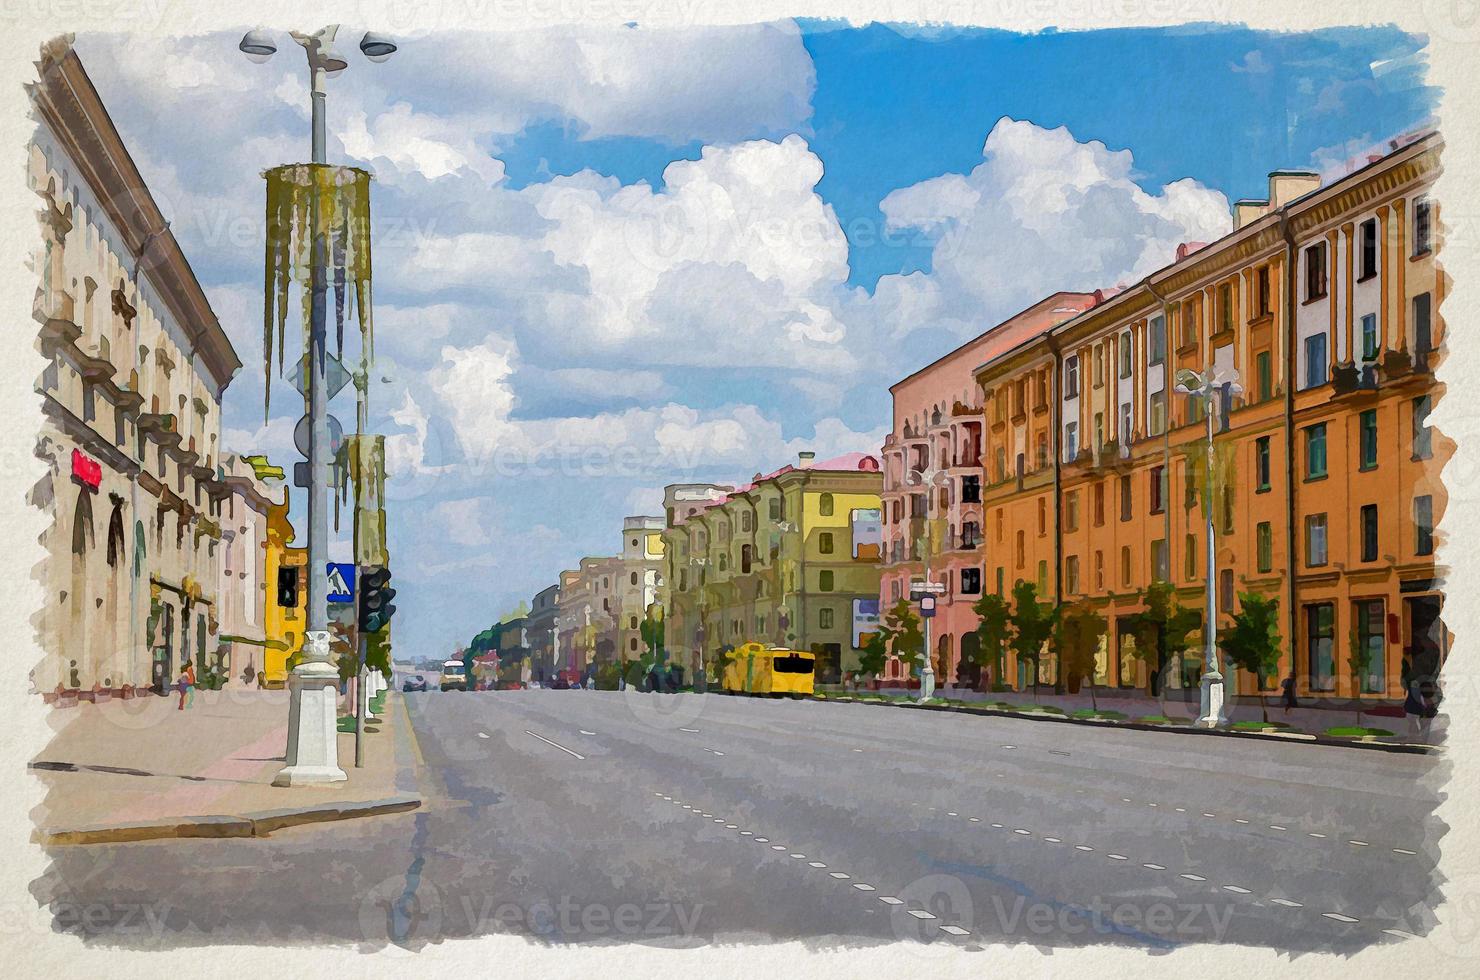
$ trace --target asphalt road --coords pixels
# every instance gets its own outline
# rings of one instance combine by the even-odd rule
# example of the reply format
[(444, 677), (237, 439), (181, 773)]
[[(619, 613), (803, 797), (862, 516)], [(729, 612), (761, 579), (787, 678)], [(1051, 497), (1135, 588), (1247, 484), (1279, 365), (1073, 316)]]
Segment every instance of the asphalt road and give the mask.
[(924, 954), (1013, 943), (1050, 947), (1108, 943), (1154, 951), (1214, 942), (1340, 953), (1427, 932), (1433, 923), (1441, 826), (1433, 815), (1447, 768), (1439, 757), (954, 715), (865, 705), (576, 691), (406, 694), (417, 739), (404, 777), (417, 781), (429, 804), (417, 813), (286, 831), (262, 840), (176, 841), (52, 849), (53, 869), (32, 887), (61, 928), (100, 943), (153, 948), (227, 941), (420, 946), (453, 937), (512, 932), (542, 943), (633, 942), (670, 946), (800, 939), (822, 948), (909, 940)]

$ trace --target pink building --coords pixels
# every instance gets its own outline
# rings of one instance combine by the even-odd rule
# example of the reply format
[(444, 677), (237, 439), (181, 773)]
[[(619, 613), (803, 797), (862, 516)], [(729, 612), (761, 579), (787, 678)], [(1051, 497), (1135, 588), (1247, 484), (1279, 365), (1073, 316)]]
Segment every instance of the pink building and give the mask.
[[(891, 386), (894, 424), (884, 443), (883, 526), (884, 550), (880, 592), (881, 618), (902, 598), (910, 598), (910, 581), (927, 578), (924, 559), (928, 542), (930, 581), (946, 584), (931, 625), (932, 660), (939, 685), (955, 683), (963, 649), (974, 649), (977, 618), (971, 608), (983, 592), (983, 517), (980, 503), (984, 415), (974, 370), (1096, 304), (1096, 294), (1057, 292)], [(885, 684), (904, 684), (909, 675), (907, 666), (891, 658), (884, 677)]]

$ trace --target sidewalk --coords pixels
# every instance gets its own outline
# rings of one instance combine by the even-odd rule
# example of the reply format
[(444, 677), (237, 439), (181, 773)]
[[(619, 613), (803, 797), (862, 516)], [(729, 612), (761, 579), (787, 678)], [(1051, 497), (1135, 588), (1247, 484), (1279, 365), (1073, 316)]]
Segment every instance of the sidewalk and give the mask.
[[(1164, 714), (1171, 724), (1158, 726), (1172, 730), (1190, 726), (1198, 713), (1197, 692), (1169, 691), (1165, 704), (1140, 692), (1130, 692), (1120, 689), (1097, 689), (1094, 702), (1086, 690), (1076, 695), (1055, 695), (1050, 687), (1042, 687), (1036, 701), (1032, 691), (993, 693), (951, 687), (937, 690), (938, 701), (984, 708), (1000, 708), (1027, 713), (1048, 708), (1048, 713), (1073, 717), (1078, 712), (1088, 713), (1096, 703), (1100, 713), (1118, 713), (1126, 724)], [(1319, 707), (1307, 704), (1286, 713), (1277, 696), (1267, 699), (1268, 722), (1284, 735), (1325, 738), (1331, 729), (1355, 729), (1358, 725), (1357, 710), (1347, 703)], [(1434, 719), (1426, 736), (1411, 732), (1409, 719), (1362, 711), (1360, 727), (1391, 732), (1390, 736), (1331, 736), (1351, 743), (1372, 744), (1436, 746), (1444, 741), (1447, 719), (1442, 713)], [(831, 685), (820, 692), (830, 699), (844, 698), (914, 701), (919, 691), (898, 689), (868, 690), (847, 690)], [(1241, 724), (1245, 730), (1259, 726), (1264, 715), (1257, 699), (1240, 699), (1226, 706), (1230, 728)]]
[(410, 737), (400, 697), (389, 694), (382, 717), (367, 728), (364, 768), (353, 769), (354, 734), (339, 734), (339, 760), (350, 779), (326, 786), (274, 787), (270, 782), (284, 764), (288, 725), (288, 692), (230, 688), (220, 691), (198, 691), (189, 709), (177, 711), (178, 696), (116, 700), (53, 712), (51, 723), (58, 729), (50, 744), (30, 763), (30, 771), (48, 787), (44, 803), (32, 813), (39, 839), (51, 843), (80, 843), (187, 836), (259, 836), (285, 826), (410, 809), (420, 804), (418, 796), (396, 791), (415, 782), (398, 773), (410, 755), (396, 743)]

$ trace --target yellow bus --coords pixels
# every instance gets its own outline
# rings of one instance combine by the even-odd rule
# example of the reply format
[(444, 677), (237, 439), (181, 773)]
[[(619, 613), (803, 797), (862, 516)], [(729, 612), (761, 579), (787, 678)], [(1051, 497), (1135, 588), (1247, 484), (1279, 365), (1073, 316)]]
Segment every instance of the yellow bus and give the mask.
[(734, 650), (725, 664), (722, 679), (722, 688), (725, 694), (737, 694), (802, 697), (814, 694), (815, 654), (779, 648), (769, 648), (758, 642), (747, 642)]

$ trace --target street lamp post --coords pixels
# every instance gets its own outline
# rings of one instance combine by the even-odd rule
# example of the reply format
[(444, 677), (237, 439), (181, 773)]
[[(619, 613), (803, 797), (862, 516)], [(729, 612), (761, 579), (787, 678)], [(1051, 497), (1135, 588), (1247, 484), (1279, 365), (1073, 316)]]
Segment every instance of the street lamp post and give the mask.
[[(330, 660), (327, 597), (329, 471), (332, 453), (328, 418), (327, 345), (327, 306), (329, 242), (317, 232), (311, 249), (309, 350), (307, 371), (309, 435), (307, 504), (308, 520), (308, 582), (303, 657), (290, 676), (290, 715), (286, 764), (274, 779), (275, 786), (338, 782), (348, 778), (338, 764), (336, 727), (338, 670)], [(330, 25), (311, 35), (291, 31), (292, 39), (304, 49), (311, 78), (311, 164), (326, 164), (326, 79), (349, 65), (333, 46), (339, 25)], [(254, 29), (242, 38), (238, 48), (254, 61), (265, 61), (276, 52), (276, 43), (268, 32)], [(370, 60), (382, 61), (397, 49), (394, 42), (367, 32), (359, 47)], [(316, 212), (311, 218), (311, 227), (320, 227)], [(311, 206), (317, 210), (318, 196), (311, 196)]]
[(1217, 579), (1215, 505), (1213, 487), (1215, 467), (1214, 442), (1217, 398), (1220, 388), (1226, 385), (1230, 395), (1242, 390), (1234, 380), (1213, 371), (1199, 373), (1190, 369), (1181, 369), (1176, 376), (1176, 389), (1203, 404), (1207, 424), (1205, 462), (1204, 504), (1206, 509), (1206, 604), (1203, 633), (1206, 670), (1202, 674), (1200, 686), (1200, 710), (1196, 724), (1201, 727), (1216, 728), (1226, 724), (1225, 681), (1219, 666), (1217, 651)]
[[(926, 491), (926, 501), (924, 511), (925, 533), (921, 548), (924, 584), (927, 590), (932, 585), (930, 571), (931, 545), (930, 514), (933, 494), (942, 475), (940, 469), (928, 468), (924, 470), (911, 470), (906, 477), (906, 482), (923, 486)], [(921, 688), (919, 700), (922, 704), (933, 698), (936, 687), (936, 679), (931, 660), (930, 623), (933, 616), (926, 616), (922, 608), (921, 615), (922, 645)]]

